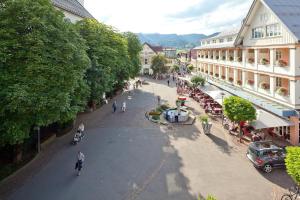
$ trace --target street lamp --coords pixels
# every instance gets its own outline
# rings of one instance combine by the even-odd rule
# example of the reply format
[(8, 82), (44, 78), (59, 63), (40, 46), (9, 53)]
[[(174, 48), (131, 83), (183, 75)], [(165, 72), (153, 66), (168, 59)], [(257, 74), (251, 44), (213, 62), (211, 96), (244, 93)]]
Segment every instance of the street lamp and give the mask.
[(226, 93), (221, 92), (220, 94), (222, 98), (222, 125), (224, 125), (224, 116), (223, 105), (223, 101), (225, 94)]

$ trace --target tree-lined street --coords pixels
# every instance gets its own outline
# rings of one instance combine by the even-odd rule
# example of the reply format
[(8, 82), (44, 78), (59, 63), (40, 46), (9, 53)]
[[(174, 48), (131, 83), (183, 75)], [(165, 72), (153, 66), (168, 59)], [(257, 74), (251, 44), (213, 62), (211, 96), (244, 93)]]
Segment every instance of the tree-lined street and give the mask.
[[(165, 81), (157, 81), (149, 80), (150, 84), (144, 86), (140, 89), (135, 91), (129, 98), (127, 93), (116, 97), (119, 107), (125, 99), (127, 103), (127, 110), (124, 114), (119, 111), (113, 114), (111, 108), (112, 101), (107, 105), (92, 113), (81, 115), (78, 121), (83, 121), (86, 126), (86, 136), (80, 144), (74, 147), (69, 144), (72, 138), (72, 133), (53, 144), (59, 146), (55, 153), (49, 154), (50, 158), (37, 169), (34, 168), (34, 162), (29, 165), (27, 169), (37, 170), (35, 174), (31, 177), (24, 176), (24, 184), (13, 192), (8, 199), (17, 200), (26, 198), (31, 200), (40, 199), (55, 199), (59, 200), (74, 199), (101, 199), (105, 200), (120, 199), (160, 200), (175, 199), (181, 200), (186, 199), (196, 199), (197, 195), (206, 196), (210, 193), (219, 199), (231, 200), (240, 199), (250, 200), (257, 199), (272, 200), (278, 198), (282, 195), (283, 190), (292, 186), (292, 182), (284, 170), (279, 169), (270, 174), (266, 174), (254, 168), (245, 155), (247, 146), (240, 143), (222, 129), (220, 123), (214, 123), (211, 135), (207, 136), (201, 133), (200, 123), (190, 126), (173, 125), (169, 126), (161, 126), (152, 123), (145, 118), (145, 112), (153, 108), (157, 102), (156, 98), (159, 94), (163, 101), (168, 101), (171, 105), (175, 106), (176, 92), (175, 83), (171, 81), (171, 87), (167, 86)], [(77, 177), (74, 168), (78, 149), (87, 156), (81, 176)], [(187, 104), (194, 108), (194, 114), (200, 114), (204, 112), (197, 103), (191, 100)]]

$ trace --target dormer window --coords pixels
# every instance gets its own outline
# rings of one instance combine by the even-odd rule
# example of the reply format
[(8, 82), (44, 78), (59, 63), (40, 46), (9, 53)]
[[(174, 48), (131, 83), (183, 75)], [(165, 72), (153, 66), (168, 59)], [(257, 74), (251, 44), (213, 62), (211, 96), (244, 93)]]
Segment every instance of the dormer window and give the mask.
[(219, 39), (219, 42), (222, 43), (224, 42), (224, 39)]
[(216, 40), (213, 40), (213, 43), (216, 43)]
[(256, 39), (257, 38), (263, 38), (265, 34), (265, 30), (264, 27), (255, 27), (257, 28), (253, 28), (252, 31), (252, 38)]

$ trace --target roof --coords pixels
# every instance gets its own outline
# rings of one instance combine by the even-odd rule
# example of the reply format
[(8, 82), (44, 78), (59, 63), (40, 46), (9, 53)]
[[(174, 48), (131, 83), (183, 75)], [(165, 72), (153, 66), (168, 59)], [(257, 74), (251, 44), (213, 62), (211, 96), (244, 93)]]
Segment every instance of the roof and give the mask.
[(159, 46), (153, 46), (146, 42), (145, 41), (144, 45), (148, 45), (155, 53), (162, 52), (163, 52), (164, 48), (165, 47)]
[(83, 18), (94, 18), (77, 0), (51, 0), (54, 6), (61, 9)]
[(289, 30), (295, 35), (299, 42), (300, 40), (300, 1), (298, 0), (263, 0), (268, 7), (273, 11), (282, 22), (282, 23), (286, 25)]
[(233, 40), (232, 42), (216, 43), (202, 46), (198, 47), (197, 46), (197, 50), (206, 49), (216, 49), (227, 48), (231, 48), (235, 47)]
[(204, 39), (204, 40), (211, 39), (215, 39), (224, 37), (228, 36), (237, 35), (239, 33), (240, 27), (234, 27), (236, 28), (229, 29), (221, 32), (217, 35), (209, 38)]
[(241, 43), (243, 38), (241, 36), (245, 29), (249, 24), (250, 23), (247, 23), (254, 9), (259, 1), (261, 2), (267, 7), (276, 15), (283, 25), (287, 27), (299, 42), (300, 40), (300, 19), (299, 21), (300, 15), (300, 1), (298, 0), (254, 0), (248, 13), (245, 19), (236, 39), (235, 44), (237, 45)]

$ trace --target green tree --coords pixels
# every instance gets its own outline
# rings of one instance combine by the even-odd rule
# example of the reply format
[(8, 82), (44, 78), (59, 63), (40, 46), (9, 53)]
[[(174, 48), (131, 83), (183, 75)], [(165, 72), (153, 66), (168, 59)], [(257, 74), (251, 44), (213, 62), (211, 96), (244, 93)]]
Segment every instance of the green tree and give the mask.
[(165, 56), (158, 54), (159, 55), (155, 55), (152, 59), (151, 69), (152, 69), (154, 74), (158, 74), (167, 73), (169, 71), (169, 67), (167, 66), (166, 65), (167, 61), (165, 57)]
[(193, 87), (204, 86), (205, 84), (205, 78), (204, 78), (201, 76), (193, 76), (191, 79), (191, 81), (193, 85)]
[(177, 72), (179, 72), (180, 67), (178, 66), (180, 65), (176, 65), (176, 64), (172, 66), (172, 71)]
[(52, 123), (67, 121), (75, 117), (77, 112), (83, 109), (85, 102), (85, 98), (89, 93), (88, 87), (83, 79), (86, 69), (90, 66), (90, 61), (86, 54), (86, 47), (84, 42), (75, 30), (72, 24), (65, 21), (62, 13), (54, 8), (48, 0), (37, 0), (33, 1), (29, 0), (3, 0), (0, 4), (0, 58), (0, 88), (0, 146), (8, 144), (12, 145), (22, 143), (25, 138), (29, 137), (29, 133), (33, 126), (46, 126)]
[(141, 70), (140, 53), (142, 50), (142, 46), (138, 37), (138, 36), (133, 33), (129, 32), (124, 33), (125, 38), (126, 37), (128, 45), (128, 52), (131, 65), (130, 68), (130, 77), (133, 78), (137, 76), (140, 72)]
[[(232, 97), (225, 98), (224, 101), (223, 105), (224, 109), (224, 115), (229, 119), (234, 122), (239, 124), (240, 127), (240, 122), (252, 121), (256, 119), (256, 111), (251, 102), (236, 96), (230, 96)], [(240, 128), (240, 141), (241, 139), (241, 126)]]
[(300, 182), (300, 147), (286, 147), (287, 153), (285, 161), (288, 174), (289, 174), (299, 186)]
[(193, 71), (194, 70), (194, 66), (191, 64), (190, 63), (187, 67), (189, 73)]

